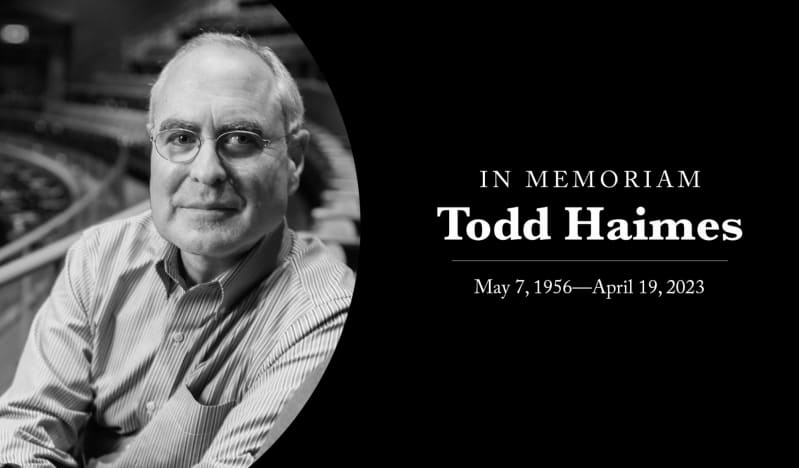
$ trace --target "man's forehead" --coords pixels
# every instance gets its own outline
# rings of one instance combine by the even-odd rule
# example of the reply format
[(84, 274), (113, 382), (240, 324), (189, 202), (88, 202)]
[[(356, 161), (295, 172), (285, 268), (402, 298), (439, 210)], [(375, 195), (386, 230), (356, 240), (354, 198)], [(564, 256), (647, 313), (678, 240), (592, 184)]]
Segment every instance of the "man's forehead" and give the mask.
[(274, 74), (262, 59), (250, 51), (214, 44), (199, 47), (179, 57), (170, 67), (158, 97), (159, 102), (155, 107), (158, 121), (167, 118), (178, 118), (190, 120), (210, 109), (215, 119), (228, 120), (236, 116), (236, 120), (261, 121), (265, 125), (277, 118), (281, 118), (280, 106), (276, 99)]
[(258, 56), (252, 52), (244, 49), (218, 44), (208, 44), (192, 49), (176, 59), (171, 66), (165, 81), (165, 85), (191, 83), (197, 85), (211, 85), (252, 88), (251, 91), (260, 91), (271, 92), (275, 84), (275, 77), (270, 67)]

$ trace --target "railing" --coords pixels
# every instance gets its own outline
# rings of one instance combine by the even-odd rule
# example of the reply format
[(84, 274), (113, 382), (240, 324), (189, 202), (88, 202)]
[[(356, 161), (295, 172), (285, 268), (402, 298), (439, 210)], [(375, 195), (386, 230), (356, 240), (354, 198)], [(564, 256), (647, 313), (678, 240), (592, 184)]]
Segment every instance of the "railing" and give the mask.
[[(33, 246), (40, 245), (48, 239), (57, 238), (85, 227), (106, 214), (101, 211), (105, 208), (114, 210), (118, 209), (120, 204), (124, 205), (124, 194), (119, 193), (123, 186), (120, 182), (125, 175), (129, 154), (127, 146), (122, 145), (117, 160), (101, 183), (91, 188), (65, 211), (59, 214), (17, 239), (5, 245), (0, 248), (0, 264), (29, 250)], [(108, 198), (121, 201), (115, 206), (109, 206), (107, 202)]]
[[(68, 249), (82, 234), (82, 230), (58, 240), (23, 257), (0, 266), (0, 288), (4, 288), (10, 283), (40, 269), (56, 264), (60, 267), (60, 262), (65, 255)], [(132, 216), (142, 212), (149, 208), (149, 200), (145, 200), (100, 221), (105, 222)], [(0, 317), (0, 332), (2, 332), (2, 324), (6, 322), (5, 317)]]
[[(76, 150), (74, 158), (64, 153), (65, 160), (57, 155), (55, 159), (66, 167), (75, 164), (81, 167), (97, 182), (88, 185), (85, 192), (68, 209), (19, 238), (0, 248), (0, 262), (9, 262), (0, 266), (0, 393), (10, 383), (34, 314), (46, 297), (60, 269), (63, 256), (76, 237), (66, 237), (124, 208), (128, 202), (124, 181), (132, 143), (125, 134), (102, 125), (91, 126), (77, 119), (45, 111), (8, 108), (0, 112), (4, 127), (12, 128), (48, 141), (47, 134), (58, 142), (91, 137), (98, 142), (96, 151), (91, 151), (98, 161), (83, 168), (84, 153)], [(37, 144), (33, 147), (50, 147), (51, 143)], [(17, 149), (24, 152), (27, 145), (17, 145)]]
[[(54, 242), (25, 256), (0, 266), (0, 357), (0, 394), (10, 383), (17, 360), (20, 354), (34, 315), (47, 296), (62, 266), (63, 259), (68, 249), (82, 234), (78, 232)], [(105, 219), (110, 220), (131, 216), (141, 212), (149, 207), (149, 201), (147, 200)]]

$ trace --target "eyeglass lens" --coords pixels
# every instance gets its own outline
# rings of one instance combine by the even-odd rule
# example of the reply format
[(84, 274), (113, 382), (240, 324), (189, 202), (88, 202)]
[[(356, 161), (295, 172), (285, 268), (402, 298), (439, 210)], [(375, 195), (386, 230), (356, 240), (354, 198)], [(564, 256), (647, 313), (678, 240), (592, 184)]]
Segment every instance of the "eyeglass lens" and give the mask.
[[(173, 162), (184, 162), (193, 159), (198, 152), (201, 144), (201, 139), (196, 133), (181, 129), (171, 129), (163, 131), (156, 135), (155, 141), (156, 149), (161, 155)], [(264, 149), (266, 143), (259, 135), (245, 131), (231, 131), (220, 135), (216, 140), (216, 151), (222, 157), (228, 159), (242, 159), (259, 155)]]

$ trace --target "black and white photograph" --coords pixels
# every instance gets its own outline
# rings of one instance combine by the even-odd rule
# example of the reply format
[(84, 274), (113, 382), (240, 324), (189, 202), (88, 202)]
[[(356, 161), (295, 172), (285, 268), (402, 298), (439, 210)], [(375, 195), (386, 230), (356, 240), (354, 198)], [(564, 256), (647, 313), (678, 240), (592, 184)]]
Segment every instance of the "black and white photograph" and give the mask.
[(334, 353), (348, 316), (358, 262), (360, 207), (354, 161), (343, 121), (332, 93), (310, 51), (285, 17), (268, 1), (208, 0), (173, 2), (43, 1), (4, 2), (0, 24), (2, 71), (0, 89), (0, 466), (113, 467), (252, 466), (289, 426), (313, 392)]

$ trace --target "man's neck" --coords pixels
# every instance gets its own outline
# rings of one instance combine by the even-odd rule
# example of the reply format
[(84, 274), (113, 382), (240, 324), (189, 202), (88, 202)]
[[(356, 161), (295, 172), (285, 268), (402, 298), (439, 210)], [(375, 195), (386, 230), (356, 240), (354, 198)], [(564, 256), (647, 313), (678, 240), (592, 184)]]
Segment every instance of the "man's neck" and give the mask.
[(282, 223), (276, 230), (262, 238), (254, 244), (240, 253), (220, 258), (203, 256), (180, 250), (181, 275), (186, 283), (188, 289), (196, 284), (208, 282), (219, 277), (227, 271), (233, 268), (254, 249), (259, 249), (259, 271), (271, 271), (276, 266), (284, 233)]
[(189, 288), (195, 284), (204, 283), (212, 280), (231, 268), (251, 249), (249, 249), (238, 255), (221, 258), (213, 258), (197, 255), (180, 250), (181, 268), (181, 273)]

